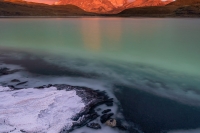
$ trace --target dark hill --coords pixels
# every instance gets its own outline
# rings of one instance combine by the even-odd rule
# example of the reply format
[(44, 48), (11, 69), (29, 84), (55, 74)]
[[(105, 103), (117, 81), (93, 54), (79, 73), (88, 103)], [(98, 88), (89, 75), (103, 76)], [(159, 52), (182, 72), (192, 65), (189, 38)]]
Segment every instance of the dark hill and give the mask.
[(96, 13), (92, 13), (86, 12), (78, 7), (77, 7), (73, 5), (49, 5), (37, 3), (20, 1), (20, 0), (15, 2), (3, 1), (0, 0), (0, 16), (94, 16), (95, 14)]
[(8, 16), (46, 16), (53, 17), (80, 16), (98, 16), (119, 17), (200, 17), (200, 0), (177, 0), (165, 6), (159, 6), (139, 7), (127, 9), (117, 14), (98, 14), (87, 12), (76, 6), (72, 5), (48, 5), (39, 3), (27, 2), (20, 0), (10, 0), (4, 1), (0, 0), (0, 15), (1, 17)]
[(178, 6), (191, 5), (200, 4), (200, 0), (177, 0), (167, 5), (173, 5)]
[(126, 17), (200, 17), (200, 0), (176, 0), (176, 1), (169, 4), (165, 6), (144, 7), (134, 8), (127, 9), (118, 14), (117, 15), (117, 16)]

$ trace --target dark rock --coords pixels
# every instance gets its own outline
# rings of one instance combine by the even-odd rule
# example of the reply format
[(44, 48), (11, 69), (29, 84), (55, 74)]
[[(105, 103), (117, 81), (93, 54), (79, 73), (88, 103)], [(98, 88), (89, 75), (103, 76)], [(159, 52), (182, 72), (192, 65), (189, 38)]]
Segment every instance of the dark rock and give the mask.
[(13, 80), (10, 81), (12, 82), (19, 82), (21, 81), (17, 79), (13, 79)]
[(106, 109), (108, 110), (105, 110), (101, 113), (104, 114), (105, 114), (111, 111), (111, 109)]
[(50, 83), (49, 85), (45, 85), (37, 87), (34, 88), (41, 89), (52, 87), (52, 85)]
[(0, 75), (5, 75), (9, 73), (9, 69), (7, 68), (0, 68)]
[(113, 106), (113, 98), (111, 98), (109, 99), (104, 103), (108, 106)]
[(8, 85), (9, 88), (14, 89), (16, 88), (12, 85)]
[(52, 87), (54, 85), (50, 84), (46, 87)]
[(105, 123), (106, 121), (110, 119), (110, 117), (114, 115), (113, 113), (108, 113), (110, 114), (106, 114), (102, 115), (100, 119), (101, 123)]
[(101, 129), (101, 128), (100, 124), (96, 123), (89, 123), (88, 122), (87, 127), (95, 129)]
[(51, 84), (47, 85), (45, 85), (36, 87), (34, 88), (41, 89), (48, 88), (54, 86)]
[(72, 127), (69, 131), (71, 131), (84, 126), (88, 124), (90, 122), (94, 120), (98, 117), (100, 116), (95, 112), (91, 114), (82, 115), (84, 116), (79, 117), (77, 121), (73, 122), (73, 126)]
[(105, 103), (106, 105), (110, 107), (113, 106), (113, 102), (109, 102)]
[(21, 82), (17, 84), (16, 85), (16, 86), (24, 84), (25, 84), (29, 81), (24, 81), (26, 82)]
[(20, 70), (11, 70), (8, 68), (0, 68), (0, 76), (5, 75), (11, 74), (16, 72)]
[(23, 130), (19, 130), (23, 133), (25, 133), (27, 132)]
[(35, 88), (39, 89), (44, 89), (46, 87), (42, 86), (40, 86)]
[(18, 88), (12, 85), (10, 85), (6, 86), (14, 90), (19, 90), (24, 88)]

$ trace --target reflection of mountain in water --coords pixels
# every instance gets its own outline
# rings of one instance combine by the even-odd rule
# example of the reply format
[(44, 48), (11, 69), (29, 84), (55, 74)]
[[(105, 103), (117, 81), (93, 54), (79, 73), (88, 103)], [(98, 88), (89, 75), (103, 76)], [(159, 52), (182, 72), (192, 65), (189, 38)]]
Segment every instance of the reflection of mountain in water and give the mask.
[(119, 47), (120, 43), (122, 34), (121, 31), (122, 31), (121, 26), (121, 21), (116, 22), (111, 25), (105, 25), (104, 29), (101, 28), (101, 23), (100, 19), (96, 18), (96, 20), (95, 18), (91, 24), (86, 23), (88, 22), (83, 19), (81, 21), (81, 28), (82, 40), (85, 48), (91, 52), (97, 53), (103, 51), (103, 50), (105, 47), (106, 44), (107, 49), (113, 49), (111, 50), (118, 49), (119, 49), (120, 45)]

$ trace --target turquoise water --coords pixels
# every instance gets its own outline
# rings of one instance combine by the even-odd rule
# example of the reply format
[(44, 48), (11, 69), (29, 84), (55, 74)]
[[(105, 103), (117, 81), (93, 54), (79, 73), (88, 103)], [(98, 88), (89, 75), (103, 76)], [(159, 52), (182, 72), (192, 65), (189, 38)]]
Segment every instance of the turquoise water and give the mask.
[(124, 61), (134, 63), (143, 63), (171, 70), (179, 71), (184, 73), (200, 75), (200, 63), (199, 59), (200, 47), (199, 42), (200, 26), (199, 28), (200, 20), (198, 19), (156, 19), (146, 18), (140, 19), (100, 18), (79, 18), (61, 19), (0, 19), (0, 46), (3, 47), (17, 49), (23, 49), (39, 53), (43, 53), (47, 52), (53, 54), (64, 56), (70, 55), (80, 56), (85, 58), (102, 59), (104, 60), (111, 59), (118, 61)]
[[(48, 80), (52, 83), (70, 83), (73, 85), (83, 85), (97, 89), (106, 88), (114, 95), (123, 115), (127, 122), (131, 125), (130, 132), (135, 133), (141, 132), (148, 133), (178, 133), (183, 130), (199, 132), (200, 118), (198, 114), (200, 113), (200, 53), (200, 19), (140, 18), (62, 18), (35, 19), (31, 18), (27, 19), (13, 19), (0, 19), (0, 63), (19, 65), (24, 68), (28, 72), (43, 80)], [(86, 129), (80, 129), (83, 133)], [(115, 130), (111, 132), (119, 132)]]

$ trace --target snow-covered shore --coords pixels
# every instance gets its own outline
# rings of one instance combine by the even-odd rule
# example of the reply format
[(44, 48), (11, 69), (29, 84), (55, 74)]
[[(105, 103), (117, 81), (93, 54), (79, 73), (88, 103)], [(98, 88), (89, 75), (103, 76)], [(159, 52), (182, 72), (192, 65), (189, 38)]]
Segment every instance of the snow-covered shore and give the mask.
[(41, 132), (55, 133), (60, 131), (64, 128), (69, 130), (72, 126), (73, 122), (71, 118), (78, 113), (83, 109), (85, 105), (82, 100), (82, 98), (76, 95), (76, 91), (72, 90), (71, 91), (59, 90), (55, 87), (46, 88), (42, 89), (35, 89), (33, 88), (17, 90), (12, 90), (9, 88), (0, 86), (0, 132), (10, 132), (17, 133), (22, 131), (31, 132), (38, 132), (43, 133)]
[(119, 129), (117, 128), (108, 127), (105, 123), (101, 123), (100, 119), (108, 120), (111, 116), (104, 118), (100, 118), (103, 116), (102, 111), (107, 109), (111, 109), (111, 113), (113, 118), (121, 118), (122, 115), (120, 113), (117, 106), (114, 95), (108, 90), (106, 84), (90, 79), (69, 77), (55, 76), (50, 76), (36, 75), (31, 73), (24, 68), (20, 66), (16, 65), (4, 64), (0, 64), (0, 124), (0, 133), (5, 133), (9, 132), (14, 133), (19, 133), (23, 132), (30, 133), (59, 133), (78, 132), (86, 129), (88, 133), (94, 132), (95, 128), (93, 127), (88, 128), (86, 125), (90, 123), (98, 123), (100, 127), (103, 127), (98, 131), (109, 132), (119, 132)]

